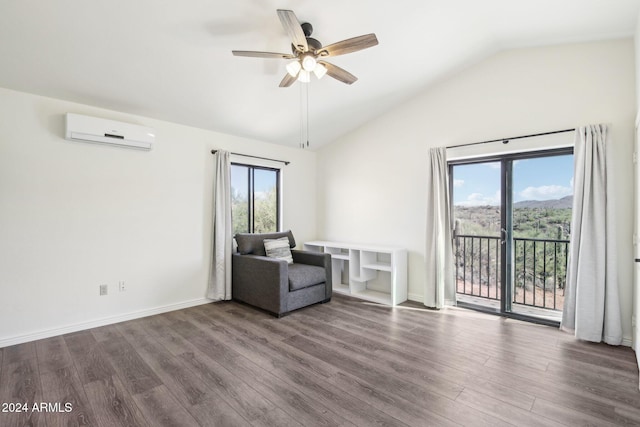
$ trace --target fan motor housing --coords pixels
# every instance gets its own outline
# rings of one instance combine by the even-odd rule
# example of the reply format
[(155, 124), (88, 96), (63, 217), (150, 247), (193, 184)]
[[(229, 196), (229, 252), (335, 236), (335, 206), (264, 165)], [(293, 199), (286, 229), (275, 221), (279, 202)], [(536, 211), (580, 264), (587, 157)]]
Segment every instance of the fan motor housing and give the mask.
[[(314, 53), (322, 48), (322, 44), (316, 39), (310, 37), (313, 32), (313, 27), (309, 22), (305, 22), (300, 24), (306, 39), (308, 47), (310, 52)], [(297, 57), (301, 53), (293, 43), (292, 46), (292, 51)]]
[[(306, 37), (307, 44), (310, 52), (318, 51), (322, 48), (322, 44), (316, 39), (310, 37)], [(295, 45), (291, 44), (292, 50), (293, 54), (299, 54), (300, 52), (296, 49)]]
[(322, 44), (316, 39), (309, 37), (307, 37), (306, 40), (310, 51), (319, 50), (321, 47), (322, 49)]

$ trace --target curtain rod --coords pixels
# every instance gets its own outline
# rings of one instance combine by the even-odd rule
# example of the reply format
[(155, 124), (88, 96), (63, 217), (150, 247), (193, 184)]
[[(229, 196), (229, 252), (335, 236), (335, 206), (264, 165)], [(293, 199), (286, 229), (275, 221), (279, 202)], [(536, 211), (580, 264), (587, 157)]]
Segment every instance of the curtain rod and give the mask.
[(445, 147), (448, 149), (451, 148), (455, 148), (469, 146), (477, 145), (495, 142), (503, 142), (503, 144), (507, 144), (511, 140), (548, 135), (561, 133), (575, 131), (575, 127), (571, 129), (567, 129), (542, 133), (534, 134), (519, 136), (508, 138), (504, 138), (484, 141), (471, 143), (462, 144), (449, 146)]
[[(250, 155), (232, 152), (229, 153), (231, 154), (241, 156), (265, 160), (279, 162), (286, 164), (284, 165), (289, 165), (290, 161), (281, 160), (268, 158), (264, 157)], [(215, 154), (218, 150), (213, 150), (212, 149), (211, 154)]]

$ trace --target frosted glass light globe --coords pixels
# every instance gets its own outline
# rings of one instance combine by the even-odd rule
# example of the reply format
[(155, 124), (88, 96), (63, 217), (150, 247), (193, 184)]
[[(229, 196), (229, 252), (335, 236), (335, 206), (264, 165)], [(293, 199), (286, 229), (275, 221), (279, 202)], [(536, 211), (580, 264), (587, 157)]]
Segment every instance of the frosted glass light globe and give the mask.
[(305, 70), (309, 72), (313, 71), (316, 66), (316, 61), (314, 57), (310, 56), (305, 56), (302, 61), (302, 68)]
[(310, 81), (310, 73), (307, 71), (303, 69), (299, 72), (297, 80), (304, 83), (309, 83)]
[(287, 72), (293, 77), (297, 77), (299, 70), (300, 72), (301, 67), (300, 63), (297, 61), (293, 61), (286, 66)]

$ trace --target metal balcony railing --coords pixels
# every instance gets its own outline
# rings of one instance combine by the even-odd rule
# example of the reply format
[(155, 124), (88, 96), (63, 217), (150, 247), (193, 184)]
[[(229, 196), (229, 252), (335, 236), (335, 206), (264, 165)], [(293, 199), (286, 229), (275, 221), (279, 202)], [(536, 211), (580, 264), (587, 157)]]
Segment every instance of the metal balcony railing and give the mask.
[[(569, 240), (522, 238), (513, 238), (513, 303), (534, 307), (556, 310), (562, 310), (564, 298), (568, 249)], [(456, 235), (454, 239), (455, 261), (455, 271), (458, 293), (493, 300), (501, 300), (501, 237), (466, 235)]]

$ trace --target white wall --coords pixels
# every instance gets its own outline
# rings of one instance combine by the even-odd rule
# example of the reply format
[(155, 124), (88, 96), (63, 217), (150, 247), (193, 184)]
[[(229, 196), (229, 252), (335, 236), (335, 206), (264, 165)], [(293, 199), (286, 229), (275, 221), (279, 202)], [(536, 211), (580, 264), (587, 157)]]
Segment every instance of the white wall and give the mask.
[(525, 49), (503, 52), (469, 68), (418, 95), (412, 100), (320, 150), (318, 154), (318, 181), (319, 237), (331, 240), (400, 245), (409, 249), (409, 298), (421, 301), (424, 293), (426, 229), (424, 221), (426, 205), (425, 167), (428, 148), (571, 128), (582, 124), (613, 123), (614, 148), (613, 153), (617, 167), (613, 175), (619, 189), (614, 196), (617, 209), (619, 267), (625, 343), (630, 344), (633, 282), (632, 242), (633, 220), (633, 173), (632, 162), (635, 97), (633, 40), (626, 40)]
[[(0, 89), (0, 274), (0, 347), (91, 326), (204, 302), (209, 269), (213, 159), (210, 150), (216, 148), (292, 161), (290, 165), (283, 168), (284, 228), (291, 228), (299, 242), (316, 238), (316, 153), (290, 148), (23, 93)], [(157, 137), (154, 150), (147, 152), (64, 140), (64, 115), (67, 111), (149, 126), (155, 129)], [(109, 284), (109, 296), (99, 297), (99, 284)], [(127, 291), (118, 293), (117, 282), (125, 280)]]

